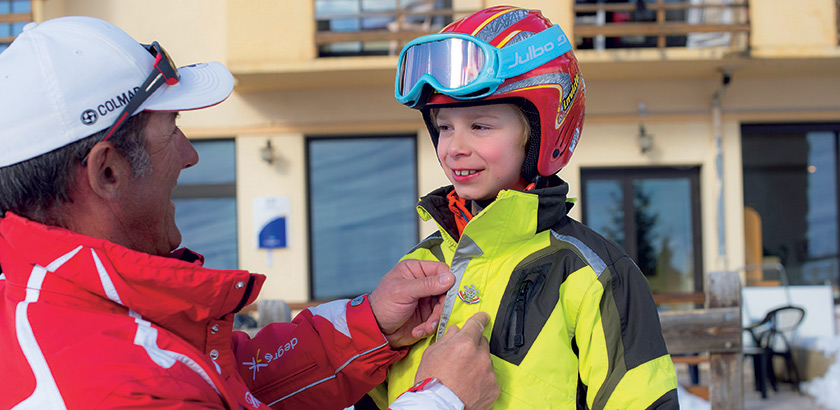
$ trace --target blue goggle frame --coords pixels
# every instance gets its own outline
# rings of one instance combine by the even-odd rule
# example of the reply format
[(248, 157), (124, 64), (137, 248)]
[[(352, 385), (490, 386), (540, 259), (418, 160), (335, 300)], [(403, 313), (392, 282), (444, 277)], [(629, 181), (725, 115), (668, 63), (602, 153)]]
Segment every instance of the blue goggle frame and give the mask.
[[(572, 45), (558, 24), (554, 26), (517, 43), (502, 48), (498, 48), (473, 36), (460, 33), (439, 33), (423, 36), (409, 42), (402, 50), (399, 57), (395, 82), (395, 97), (400, 103), (414, 108), (422, 105), (426, 102), (421, 100), (426, 84), (443, 94), (458, 99), (468, 100), (484, 98), (492, 94), (506, 79), (526, 73), (572, 50)], [(406, 54), (412, 47), (435, 42), (441, 42), (441, 46), (431, 50), (423, 57), (433, 60), (435, 50), (447, 50), (446, 42), (451, 39), (460, 39), (476, 45), (483, 53), (483, 64), (476, 76), (464, 84), (450, 88), (443, 86), (433, 73), (426, 72), (419, 76), (408, 74), (416, 78), (403, 92), (403, 83), (406, 76)]]

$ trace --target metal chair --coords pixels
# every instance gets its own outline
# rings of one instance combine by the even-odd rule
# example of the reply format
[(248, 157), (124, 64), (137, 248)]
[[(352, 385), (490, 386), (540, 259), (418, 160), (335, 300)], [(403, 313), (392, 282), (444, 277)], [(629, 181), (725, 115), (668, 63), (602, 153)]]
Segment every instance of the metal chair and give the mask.
[(753, 357), (755, 376), (756, 389), (761, 392), (762, 398), (766, 398), (766, 381), (769, 381), (773, 390), (777, 391), (776, 379), (772, 364), (773, 357), (782, 356), (785, 362), (788, 380), (792, 383), (796, 391), (800, 392), (799, 385), (800, 380), (798, 370), (792, 356), (792, 347), (790, 341), (796, 328), (801, 325), (805, 315), (805, 310), (800, 307), (788, 305), (774, 309), (768, 312), (762, 320), (743, 329), (750, 334), (756, 346), (744, 348), (744, 355)]

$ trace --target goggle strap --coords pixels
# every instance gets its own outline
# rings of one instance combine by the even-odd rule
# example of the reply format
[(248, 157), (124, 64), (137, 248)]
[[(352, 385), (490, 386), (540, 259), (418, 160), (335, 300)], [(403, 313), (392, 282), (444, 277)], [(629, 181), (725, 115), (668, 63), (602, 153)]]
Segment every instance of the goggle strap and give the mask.
[(138, 92), (131, 98), (126, 106), (120, 114), (117, 121), (110, 127), (108, 132), (102, 141), (108, 140), (118, 130), (122, 127), (125, 119), (132, 116), (137, 109), (147, 100), (148, 96), (158, 89), (164, 82), (158, 81), (163, 76), (159, 74), (153, 77), (152, 76), (148, 77)]
[(497, 77), (504, 78), (511, 78), (528, 72), (572, 50), (572, 45), (559, 25), (555, 25), (550, 28), (517, 43), (499, 49), (499, 60), (500, 65)]

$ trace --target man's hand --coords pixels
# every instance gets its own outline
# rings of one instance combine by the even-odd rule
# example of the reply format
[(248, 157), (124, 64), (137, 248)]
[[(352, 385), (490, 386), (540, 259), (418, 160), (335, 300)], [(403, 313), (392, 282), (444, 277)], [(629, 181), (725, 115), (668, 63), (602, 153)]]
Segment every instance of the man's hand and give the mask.
[(489, 343), (482, 333), (489, 320), (488, 313), (478, 312), (465, 322), (462, 329), (452, 325), (445, 335), (425, 350), (417, 371), (415, 381), (419, 381), (435, 376), (464, 402), (466, 410), (483, 410), (491, 407), (499, 395), (499, 387), (493, 369), (489, 351)]
[(392, 347), (400, 347), (410, 345), (424, 337), (434, 333), (441, 315), (443, 302), (446, 292), (454, 283), (454, 278), (446, 264), (432, 261), (406, 260), (399, 263), (383, 277), (369, 297), (371, 308), (381, 330)]

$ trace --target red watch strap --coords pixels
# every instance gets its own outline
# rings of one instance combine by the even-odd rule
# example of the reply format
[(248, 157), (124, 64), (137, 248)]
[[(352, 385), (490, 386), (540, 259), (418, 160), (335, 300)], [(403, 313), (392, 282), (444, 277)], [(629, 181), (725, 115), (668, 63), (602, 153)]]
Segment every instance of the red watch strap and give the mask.
[(436, 385), (440, 382), (438, 378), (427, 378), (418, 382), (411, 388), (406, 392), (414, 392), (426, 390), (426, 389)]

